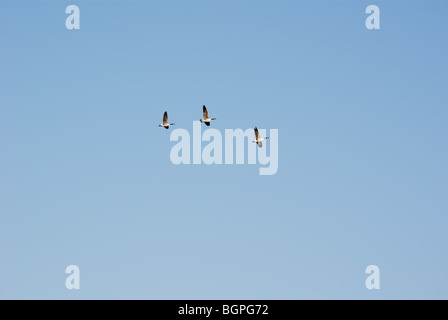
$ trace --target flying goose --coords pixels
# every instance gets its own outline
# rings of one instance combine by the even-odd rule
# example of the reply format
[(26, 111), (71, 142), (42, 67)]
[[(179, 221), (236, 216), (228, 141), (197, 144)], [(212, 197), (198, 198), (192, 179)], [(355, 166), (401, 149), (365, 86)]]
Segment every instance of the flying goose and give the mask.
[(265, 140), (269, 139), (269, 137), (266, 137), (262, 138), (259, 136), (259, 132), (257, 128), (257, 127), (254, 128), (255, 136), (255, 140), (254, 140), (251, 142), (257, 143), (260, 148), (262, 147), (262, 141)]
[(165, 112), (163, 116), (163, 124), (160, 124), (159, 127), (164, 127), (165, 129), (169, 129), (170, 124), (171, 125), (175, 125), (175, 123), (168, 123), (168, 115), (166, 111)]
[(203, 119), (200, 119), (200, 122), (202, 122), (206, 124), (208, 126), (210, 126), (211, 120), (216, 120), (216, 118), (214, 118), (210, 119), (208, 113), (207, 109), (205, 105), (203, 105)]

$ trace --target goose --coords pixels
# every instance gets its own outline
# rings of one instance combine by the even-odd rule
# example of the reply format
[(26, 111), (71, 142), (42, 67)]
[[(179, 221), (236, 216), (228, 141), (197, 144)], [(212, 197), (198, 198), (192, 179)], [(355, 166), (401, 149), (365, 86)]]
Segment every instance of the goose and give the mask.
[(216, 120), (216, 118), (214, 118), (210, 119), (208, 113), (207, 109), (205, 105), (203, 105), (203, 119), (200, 119), (201, 124), (202, 122), (206, 124), (208, 126), (210, 126), (210, 124), (212, 120)]
[(262, 146), (262, 142), (263, 140), (267, 140), (270, 138), (268, 137), (261, 138), (259, 135), (259, 132), (257, 128), (257, 127), (254, 128), (255, 136), (255, 140), (254, 140), (251, 142), (257, 143), (259, 148), (263, 147)]
[(159, 127), (164, 127), (165, 129), (169, 129), (170, 124), (171, 125), (175, 125), (175, 123), (168, 123), (168, 115), (166, 111), (165, 112), (163, 116), (163, 124), (160, 124)]

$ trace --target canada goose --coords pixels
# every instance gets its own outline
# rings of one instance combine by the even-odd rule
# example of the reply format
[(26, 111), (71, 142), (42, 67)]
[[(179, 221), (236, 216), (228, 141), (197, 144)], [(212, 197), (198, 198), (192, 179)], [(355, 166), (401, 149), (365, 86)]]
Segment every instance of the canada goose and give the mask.
[(211, 120), (216, 120), (216, 118), (214, 118), (210, 119), (208, 113), (207, 109), (205, 105), (203, 105), (203, 119), (200, 119), (200, 122), (202, 122), (206, 124), (208, 126), (210, 126)]
[(259, 136), (259, 132), (256, 126), (254, 129), (255, 135), (255, 139), (257, 139), (252, 141), (252, 142), (257, 143), (260, 148), (262, 147), (262, 141), (265, 140), (269, 139), (269, 137), (266, 137), (262, 138)]
[(163, 124), (160, 124), (159, 127), (164, 127), (165, 129), (169, 129), (170, 124), (171, 125), (175, 125), (175, 123), (168, 123), (168, 115), (166, 111), (165, 112), (163, 116)]

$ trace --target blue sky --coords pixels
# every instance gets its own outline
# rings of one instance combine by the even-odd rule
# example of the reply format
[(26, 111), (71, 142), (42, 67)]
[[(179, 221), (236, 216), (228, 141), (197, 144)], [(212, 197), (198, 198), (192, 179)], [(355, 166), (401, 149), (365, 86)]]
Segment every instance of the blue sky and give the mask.
[[(405, 299), (448, 299), (447, 138), (448, 3), (444, 1), (181, 1), (0, 1), (0, 299)], [(259, 176), (257, 165), (173, 165), (170, 161), (170, 131), (158, 127), (165, 109), (176, 126), (192, 131), (192, 121), (200, 118), (203, 103), (218, 120), (212, 126), (220, 130), (255, 127), (279, 130), (279, 170), (275, 176)], [(74, 263), (81, 269), (81, 289), (73, 292), (65, 289), (65, 267)], [(381, 290), (371, 292), (365, 288), (365, 268), (373, 263), (381, 269)], [(365, 8), (374, 3), (381, 9), (381, 30), (370, 31), (365, 28)], [(81, 30), (65, 29), (65, 8), (72, 3), (81, 7)]]

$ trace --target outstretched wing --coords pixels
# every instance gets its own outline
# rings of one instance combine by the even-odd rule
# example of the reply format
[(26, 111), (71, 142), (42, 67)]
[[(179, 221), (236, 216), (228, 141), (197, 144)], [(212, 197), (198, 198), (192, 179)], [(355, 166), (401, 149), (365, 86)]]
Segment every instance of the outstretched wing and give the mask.
[(168, 115), (166, 111), (165, 112), (163, 116), (163, 123), (164, 125), (168, 124)]
[(259, 139), (259, 133), (257, 127), (254, 128), (255, 136), (255, 140), (258, 141)]
[(262, 148), (262, 141), (260, 141), (257, 143), (260, 148)]
[(207, 109), (205, 105), (203, 105), (203, 119), (208, 119), (208, 113)]

